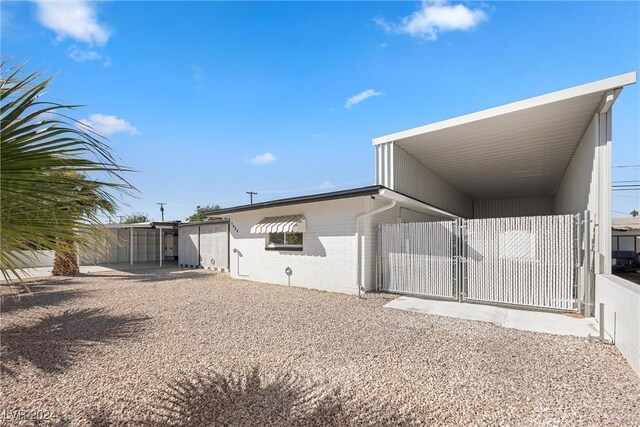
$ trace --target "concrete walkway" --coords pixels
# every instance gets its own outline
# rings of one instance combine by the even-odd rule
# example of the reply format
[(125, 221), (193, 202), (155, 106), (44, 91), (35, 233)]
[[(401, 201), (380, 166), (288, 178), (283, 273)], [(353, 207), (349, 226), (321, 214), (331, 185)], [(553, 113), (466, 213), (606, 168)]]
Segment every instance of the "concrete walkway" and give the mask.
[(598, 326), (593, 318), (581, 318), (566, 314), (523, 310), (476, 304), (431, 300), (402, 296), (386, 304), (385, 307), (427, 314), (494, 323), (493, 325), (526, 331), (547, 333), (551, 334), (576, 336), (585, 338), (590, 335), (598, 335)]
[[(109, 272), (116, 271), (130, 271), (159, 268), (159, 264), (158, 261), (151, 261), (147, 262), (137, 262), (132, 265), (128, 263), (102, 264), (100, 265), (80, 265), (80, 273), (86, 274), (91, 273)], [(52, 272), (52, 266), (43, 266), (39, 267), (25, 268), (23, 278), (28, 279), (43, 278), (50, 277)], [(178, 267), (177, 261), (173, 260), (167, 260), (163, 261), (163, 268), (173, 268)], [(16, 279), (12, 273), (9, 273), (9, 277), (14, 280)]]

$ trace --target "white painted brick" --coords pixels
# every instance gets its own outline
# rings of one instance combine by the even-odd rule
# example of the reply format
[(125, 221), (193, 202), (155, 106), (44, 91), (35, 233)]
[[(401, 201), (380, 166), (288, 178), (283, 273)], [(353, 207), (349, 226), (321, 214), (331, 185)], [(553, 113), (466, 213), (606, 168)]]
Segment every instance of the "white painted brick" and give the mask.
[[(235, 228), (231, 227), (230, 247), (231, 245), (231, 277), (241, 278), (269, 283), (288, 285), (288, 278), (284, 272), (285, 268), (289, 267), (294, 271), (290, 279), (292, 285), (345, 293), (358, 293), (355, 281), (355, 220), (365, 209), (363, 197), (354, 198), (256, 210), (229, 215)], [(302, 252), (274, 251), (265, 251), (265, 235), (255, 235), (250, 233), (250, 228), (265, 217), (287, 215), (304, 214), (307, 221), (307, 230), (304, 234), (304, 243)]]

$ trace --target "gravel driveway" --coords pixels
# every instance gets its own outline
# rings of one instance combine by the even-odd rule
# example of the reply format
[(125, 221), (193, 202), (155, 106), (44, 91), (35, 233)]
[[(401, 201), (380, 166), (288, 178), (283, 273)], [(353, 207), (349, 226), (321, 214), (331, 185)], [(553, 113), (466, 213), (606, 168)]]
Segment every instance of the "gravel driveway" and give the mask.
[(232, 280), (226, 275), (199, 270), (170, 269), (105, 273), (33, 282), (33, 294), (17, 300), (4, 299), (1, 318), (2, 370), (2, 425), (33, 415), (43, 425), (300, 425), (638, 425), (640, 421), (640, 381), (616, 348), (583, 339), (517, 331), (487, 324), (382, 308), (391, 296), (373, 295), (362, 301), (354, 297), (296, 288)]

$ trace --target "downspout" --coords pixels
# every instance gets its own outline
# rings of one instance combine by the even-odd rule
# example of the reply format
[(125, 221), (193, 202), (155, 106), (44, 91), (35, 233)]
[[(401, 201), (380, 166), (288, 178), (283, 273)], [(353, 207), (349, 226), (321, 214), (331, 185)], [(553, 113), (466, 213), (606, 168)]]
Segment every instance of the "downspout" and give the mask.
[(356, 226), (355, 236), (356, 240), (356, 282), (358, 289), (358, 297), (361, 298), (362, 296), (361, 271), (361, 259), (360, 236), (360, 224), (361, 220), (365, 218), (395, 207), (398, 201), (394, 200), (391, 203), (382, 207), (369, 212), (365, 212), (361, 214), (357, 217), (355, 222)]

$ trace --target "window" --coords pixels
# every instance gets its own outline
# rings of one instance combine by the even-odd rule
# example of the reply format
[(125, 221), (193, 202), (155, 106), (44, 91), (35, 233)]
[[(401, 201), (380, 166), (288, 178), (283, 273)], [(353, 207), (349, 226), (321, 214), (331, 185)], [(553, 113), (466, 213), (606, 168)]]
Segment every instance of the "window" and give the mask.
[(299, 232), (295, 232), (291, 233), (287, 232), (288, 233), (269, 233), (267, 237), (267, 242), (266, 249), (294, 250), (302, 250), (303, 246), (303, 233)]

